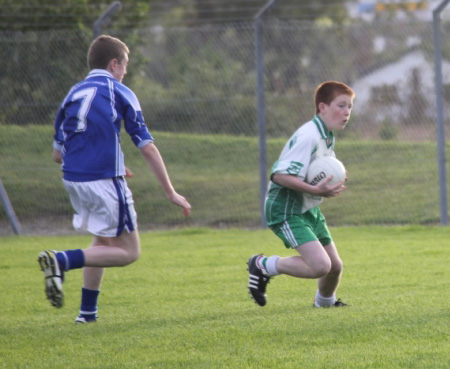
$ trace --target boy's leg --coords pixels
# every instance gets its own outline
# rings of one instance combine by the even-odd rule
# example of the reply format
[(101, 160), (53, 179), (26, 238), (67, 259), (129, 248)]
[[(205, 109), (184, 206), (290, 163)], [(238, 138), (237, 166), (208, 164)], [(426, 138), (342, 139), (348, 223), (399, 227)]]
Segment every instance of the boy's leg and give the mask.
[(127, 265), (135, 261), (139, 257), (140, 251), (140, 243), (138, 231), (134, 229), (131, 233), (123, 232), (120, 236), (108, 238), (95, 236), (93, 243), (90, 248), (86, 249), (67, 250), (62, 252), (58, 252), (50, 250), (43, 251), (39, 254), (38, 261), (45, 277), (46, 289), (46, 294), (52, 305), (56, 307), (62, 307), (64, 297), (62, 284), (64, 279), (64, 271), (80, 268), (86, 268), (86, 273), (83, 284), (83, 288), (93, 291), (98, 291), (102, 280), (104, 267), (115, 267)]
[[(100, 259), (115, 264), (110, 266), (121, 266), (126, 265), (138, 258), (140, 250), (140, 244), (137, 230), (130, 233), (123, 232), (119, 237), (108, 238), (95, 236), (92, 244), (89, 249), (84, 250), (86, 265), (95, 265)], [(98, 303), (98, 299), (100, 292), (100, 288), (104, 273), (104, 267), (94, 266), (85, 266), (83, 269), (83, 285), (81, 295), (80, 314), (76, 319), (77, 323), (93, 322), (97, 319)]]
[(331, 239), (323, 216), (318, 208), (314, 208), (300, 216), (293, 216), (271, 229), (283, 242), (286, 247), (297, 251), (299, 255), (279, 259), (276, 266), (278, 273), (292, 276), (300, 278), (320, 278), (327, 274), (331, 268), (331, 262), (327, 253), (324, 249), (321, 241)]
[(249, 277), (248, 289), (253, 299), (261, 306), (266, 305), (266, 286), (271, 277), (280, 274), (284, 274), (300, 278), (317, 278), (322, 277), (330, 271), (331, 265), (330, 259), (319, 241), (311, 241), (295, 248), (301, 255), (282, 258), (275, 256), (268, 257), (261, 255), (255, 255), (249, 259), (248, 265)]
[(331, 262), (331, 268), (328, 274), (318, 279), (318, 289), (320, 294), (324, 297), (330, 297), (335, 295), (341, 279), (343, 268), (343, 264), (340, 258), (337, 250), (333, 242), (331, 244), (324, 247), (324, 249), (328, 255)]
[(84, 267), (83, 270), (83, 288), (85, 288), (93, 290), (98, 290), (100, 289), (104, 273), (105, 268), (93, 267)]
[(322, 214), (317, 210), (315, 215), (312, 211), (304, 216), (294, 216), (279, 225), (272, 228), (274, 232), (284, 243), (287, 248), (295, 249), (300, 255), (283, 258), (276, 256), (263, 256), (255, 255), (248, 261), (249, 279), (248, 287), (250, 293), (253, 298), (260, 306), (264, 306), (266, 302), (265, 289), (266, 285), (270, 278), (279, 274), (284, 274), (300, 278), (320, 278), (327, 274), (331, 268), (331, 262), (321, 243), (313, 231), (313, 225), (317, 223), (317, 216)]
[(338, 299), (336, 299), (336, 294), (341, 278), (343, 268), (343, 264), (340, 258), (334, 243), (331, 243), (324, 247), (330, 259), (332, 265), (329, 273), (321, 278), (318, 279), (318, 289), (315, 296), (314, 305), (316, 307), (334, 307), (349, 306)]
[[(343, 268), (343, 264), (340, 258), (334, 243), (332, 243), (324, 247), (318, 242), (318, 245), (312, 242), (299, 246), (297, 249), (301, 256), (296, 256), (285, 258), (279, 258), (277, 262), (277, 272), (279, 273), (301, 278), (318, 278), (318, 289), (315, 298), (314, 306), (319, 307), (346, 306), (348, 305), (336, 299), (336, 292), (338, 288), (342, 274)], [(320, 250), (324, 250), (323, 254)]]
[[(63, 290), (62, 283), (64, 279), (64, 271), (80, 268), (86, 268), (83, 290), (94, 291), (98, 295), (99, 289), (103, 275), (103, 267), (111, 267), (124, 266), (134, 262), (140, 255), (140, 243), (137, 228), (136, 213), (134, 209), (132, 195), (124, 180), (113, 179), (87, 182), (77, 182), (63, 181), (68, 192), (75, 211), (74, 222), (74, 228), (96, 234), (103, 234), (108, 236), (95, 236), (91, 247), (87, 249), (66, 250), (58, 252), (50, 250), (40, 252), (38, 260), (41, 268), (44, 273), (46, 284), (46, 296), (54, 306), (61, 307), (63, 303)], [(90, 204), (86, 205), (86, 199), (90, 199)], [(120, 236), (114, 237), (117, 232), (121, 232)], [(127, 234), (126, 229), (134, 230)], [(90, 296), (94, 295), (89, 291)], [(117, 211), (118, 207), (121, 211)]]
[(280, 274), (284, 274), (300, 278), (307, 278), (311, 279), (320, 278), (326, 275), (330, 270), (331, 266), (331, 262), (328, 255), (319, 241), (312, 241), (302, 244), (294, 249), (301, 255), (282, 258), (280, 258), (277, 263), (277, 269)]
[(112, 267), (125, 266), (136, 261), (140, 254), (140, 245), (139, 234), (137, 230), (135, 230), (130, 233), (123, 232), (120, 236), (111, 238), (99, 237), (94, 238), (97, 242), (89, 248), (84, 250), (85, 266), (101, 268), (106, 267)]
[(93, 322), (97, 320), (98, 305), (98, 300), (100, 292), (100, 289), (104, 273), (104, 268), (92, 267), (83, 267), (83, 285), (81, 291), (81, 295), (80, 312), (75, 321), (77, 323), (84, 323)]

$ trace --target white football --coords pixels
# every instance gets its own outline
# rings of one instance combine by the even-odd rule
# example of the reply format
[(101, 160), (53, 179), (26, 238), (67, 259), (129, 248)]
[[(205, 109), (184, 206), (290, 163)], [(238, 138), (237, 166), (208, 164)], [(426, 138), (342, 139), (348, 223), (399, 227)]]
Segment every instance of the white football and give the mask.
[(335, 158), (330, 156), (326, 156), (315, 159), (311, 164), (308, 169), (306, 180), (306, 182), (310, 184), (315, 186), (322, 180), (332, 175), (333, 179), (328, 183), (332, 185), (336, 184), (345, 180), (346, 176), (346, 171), (344, 166), (342, 162)]

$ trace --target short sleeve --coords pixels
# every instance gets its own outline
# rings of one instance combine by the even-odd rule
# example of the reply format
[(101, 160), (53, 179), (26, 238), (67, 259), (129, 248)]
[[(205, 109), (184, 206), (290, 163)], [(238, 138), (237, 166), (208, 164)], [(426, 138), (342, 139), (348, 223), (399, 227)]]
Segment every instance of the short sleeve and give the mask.
[(155, 141), (149, 131), (144, 119), (140, 104), (136, 96), (133, 91), (124, 85), (120, 84), (117, 89), (120, 93), (124, 104), (125, 105), (124, 122), (125, 129), (130, 136), (134, 144), (138, 147), (142, 147), (149, 143)]
[(293, 136), (287, 143), (280, 156), (279, 160), (274, 165), (272, 169), (272, 176), (275, 174), (286, 174), (293, 175), (298, 177), (305, 178), (312, 156), (317, 148), (317, 141), (313, 135), (300, 134)]

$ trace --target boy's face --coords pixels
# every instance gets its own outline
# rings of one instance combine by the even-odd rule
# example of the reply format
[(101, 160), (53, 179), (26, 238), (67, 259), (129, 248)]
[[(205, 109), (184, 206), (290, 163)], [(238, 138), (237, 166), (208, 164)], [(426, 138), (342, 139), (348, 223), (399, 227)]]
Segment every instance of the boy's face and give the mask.
[(338, 95), (328, 106), (324, 103), (320, 103), (319, 106), (320, 111), (319, 115), (322, 119), (329, 130), (340, 130), (344, 129), (348, 122), (350, 117), (353, 105), (353, 99), (348, 95), (342, 94), (344, 95)]

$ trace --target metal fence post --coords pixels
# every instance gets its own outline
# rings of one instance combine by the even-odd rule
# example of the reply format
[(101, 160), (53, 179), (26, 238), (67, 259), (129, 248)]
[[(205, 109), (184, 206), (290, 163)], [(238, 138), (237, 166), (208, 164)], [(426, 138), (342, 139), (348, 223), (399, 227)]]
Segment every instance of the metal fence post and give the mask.
[(94, 39), (100, 35), (102, 28), (105, 24), (109, 22), (114, 13), (121, 9), (122, 5), (120, 1), (114, 1), (116, 2), (111, 3), (108, 7), (94, 23), (93, 26), (93, 31)]
[(433, 10), (433, 37), (434, 51), (435, 73), (436, 107), (437, 119), (436, 126), (438, 152), (439, 189), (440, 187), (440, 219), (441, 225), (448, 225), (447, 185), (446, 158), (446, 142), (445, 131), (444, 108), (442, 70), (442, 44), (441, 29), (440, 14), (450, 1), (450, 0), (443, 0), (440, 5)]
[(5, 188), (4, 187), (2, 182), (0, 178), (0, 199), (2, 203), (8, 218), (9, 218), (10, 223), (16, 235), (22, 235), (23, 233), (22, 228), (17, 218), (13, 207), (10, 201), (7, 193)]
[(278, 0), (270, 0), (258, 12), (254, 17), (255, 33), (255, 56), (257, 80), (257, 111), (258, 123), (259, 145), (259, 162), (260, 184), (260, 212), (261, 224), (263, 228), (267, 228), (264, 212), (265, 195), (267, 188), (267, 178), (266, 129), (265, 112), (264, 89), (264, 69), (262, 33), (262, 17), (274, 4)]

